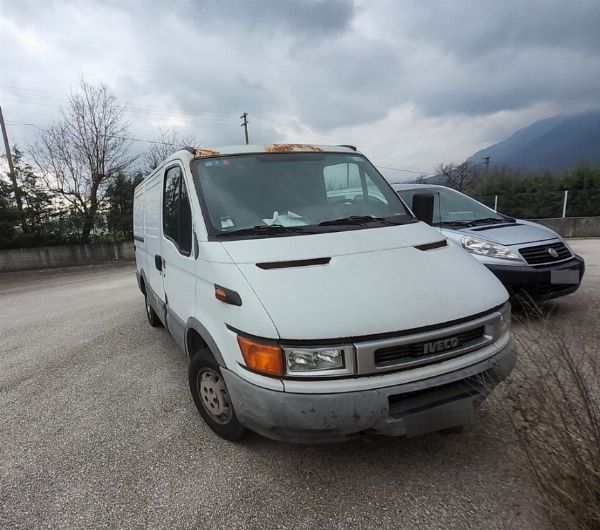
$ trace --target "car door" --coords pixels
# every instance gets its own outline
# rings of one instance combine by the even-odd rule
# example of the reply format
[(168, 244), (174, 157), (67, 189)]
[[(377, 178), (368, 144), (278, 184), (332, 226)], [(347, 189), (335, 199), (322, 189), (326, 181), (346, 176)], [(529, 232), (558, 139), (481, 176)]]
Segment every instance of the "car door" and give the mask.
[(193, 222), (190, 198), (188, 190), (193, 189), (186, 185), (185, 173), (181, 164), (177, 163), (166, 168), (164, 173), (162, 213), (163, 225), (161, 247), (163, 281), (167, 313), (167, 327), (180, 346), (184, 349), (184, 337), (187, 320), (193, 314), (196, 284), (195, 275), (195, 258), (193, 248)]

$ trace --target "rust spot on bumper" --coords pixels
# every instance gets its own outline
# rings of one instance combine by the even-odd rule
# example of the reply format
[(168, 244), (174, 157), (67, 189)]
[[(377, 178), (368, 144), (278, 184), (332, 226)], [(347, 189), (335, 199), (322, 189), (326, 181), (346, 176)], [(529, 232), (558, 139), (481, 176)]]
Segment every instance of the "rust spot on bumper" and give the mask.
[(312, 145), (304, 144), (273, 144), (269, 145), (265, 145), (265, 151), (271, 153), (281, 153), (304, 152), (322, 152), (322, 149)]
[(197, 158), (204, 158), (208, 157), (219, 156), (220, 152), (211, 149), (201, 148), (197, 148), (194, 153), (194, 157)]

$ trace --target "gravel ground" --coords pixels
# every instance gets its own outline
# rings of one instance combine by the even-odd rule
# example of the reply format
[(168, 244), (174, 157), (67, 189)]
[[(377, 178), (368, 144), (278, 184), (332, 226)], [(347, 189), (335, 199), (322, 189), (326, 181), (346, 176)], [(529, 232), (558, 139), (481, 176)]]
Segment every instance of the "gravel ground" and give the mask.
[[(220, 528), (394, 528), (544, 528), (548, 526), (536, 492), (513, 445), (510, 425), (504, 413), (501, 388), (484, 404), (475, 421), (461, 434), (434, 434), (411, 440), (373, 437), (337, 445), (301, 446), (278, 443), (251, 434), (242, 444), (230, 444), (213, 435), (198, 416), (187, 388), (187, 361), (163, 328), (153, 329), (146, 323), (142, 297), (137, 288), (132, 264), (0, 275), (0, 528), (125, 527), (190, 528), (205, 525)], [(572, 246), (586, 258), (588, 269), (581, 291), (552, 305), (554, 318), (575, 323), (597, 303), (600, 289), (600, 241), (576, 240)]]

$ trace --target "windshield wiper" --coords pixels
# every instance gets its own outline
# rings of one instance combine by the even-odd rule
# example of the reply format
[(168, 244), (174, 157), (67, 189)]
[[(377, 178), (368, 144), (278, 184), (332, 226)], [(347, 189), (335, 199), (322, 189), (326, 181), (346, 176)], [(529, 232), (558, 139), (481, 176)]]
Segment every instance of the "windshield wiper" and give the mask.
[(251, 235), (276, 234), (295, 233), (314, 233), (306, 228), (305, 226), (286, 226), (274, 224), (270, 225), (260, 225), (228, 231), (221, 232), (216, 235), (216, 237), (221, 238), (234, 237), (238, 236)]
[(355, 216), (352, 216), (336, 219), (324, 221), (318, 224), (318, 226), (352, 225), (365, 226), (369, 223), (376, 222), (380, 224), (387, 225), (398, 225), (403, 223), (384, 218), (371, 216), (368, 215), (364, 216), (353, 215)]
[(515, 223), (516, 219), (508, 217), (504, 218), (490, 218), (492, 217), (488, 218), (475, 219), (471, 221), (470, 222), (474, 224), (484, 224), (488, 223), (492, 224), (494, 223), (498, 224), (505, 223)]
[(463, 226), (467, 227), (469, 226), (473, 226), (473, 221), (459, 220), (455, 220), (451, 221), (442, 221), (435, 223), (433, 223), (433, 225), (438, 226)]
[(433, 224), (437, 226), (456, 226), (467, 227), (476, 226), (482, 224), (495, 224), (510, 223), (514, 223), (517, 221), (515, 219), (507, 217), (508, 218), (493, 218), (484, 218), (468, 220), (461, 220), (443, 221)]
[[(258, 225), (235, 230), (225, 231), (216, 234), (216, 238), (225, 238), (250, 235), (268, 235), (289, 234), (293, 233), (298, 234), (309, 234), (320, 233), (313, 224), (312, 230), (309, 225), (305, 225), (285, 226), (276, 224), (270, 225)], [(378, 217), (370, 216), (350, 216), (343, 218), (324, 221), (318, 224), (319, 227), (326, 226), (341, 226), (348, 225), (365, 226), (369, 223), (375, 222), (384, 225), (398, 225), (404, 223)]]

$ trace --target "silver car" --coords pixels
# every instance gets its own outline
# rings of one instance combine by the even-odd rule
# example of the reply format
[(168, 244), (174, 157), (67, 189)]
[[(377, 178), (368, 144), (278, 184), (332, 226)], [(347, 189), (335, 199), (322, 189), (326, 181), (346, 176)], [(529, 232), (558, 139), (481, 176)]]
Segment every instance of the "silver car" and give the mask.
[[(537, 223), (513, 218), (496, 212), (483, 204), (455, 190), (442, 186), (422, 184), (394, 184), (393, 188), (420, 219), (439, 229), (448, 239), (461, 246), (489, 268), (501, 280), (512, 296), (525, 292), (534, 300), (545, 300), (573, 293), (578, 289), (586, 267), (583, 258), (575, 254), (557, 233)], [(433, 196), (433, 211), (431, 211), (431, 196)]]

